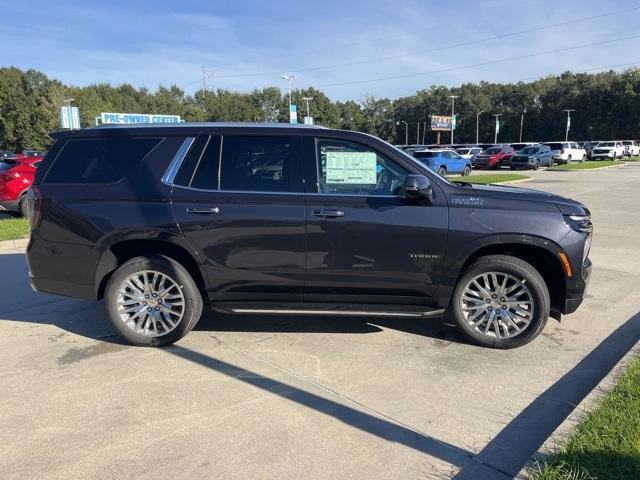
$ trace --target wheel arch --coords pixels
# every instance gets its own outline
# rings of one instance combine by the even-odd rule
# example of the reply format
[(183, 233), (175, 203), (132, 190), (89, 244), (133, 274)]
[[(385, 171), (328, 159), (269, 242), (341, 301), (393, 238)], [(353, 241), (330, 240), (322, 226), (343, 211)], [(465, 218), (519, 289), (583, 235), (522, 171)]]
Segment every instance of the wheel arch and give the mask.
[(97, 299), (103, 298), (107, 282), (116, 269), (125, 262), (137, 256), (156, 254), (167, 256), (179, 262), (190, 274), (203, 294), (203, 299), (207, 299), (205, 293), (206, 288), (205, 277), (196, 254), (191, 253), (184, 247), (172, 241), (153, 239), (126, 239), (111, 245), (105, 250), (98, 263), (95, 282)]
[(566, 291), (566, 282), (565, 273), (561, 261), (556, 252), (551, 249), (537, 243), (537, 241), (527, 242), (508, 241), (483, 245), (472, 251), (463, 262), (458, 274), (457, 282), (467, 267), (481, 257), (489, 255), (506, 255), (518, 258), (532, 265), (542, 276), (549, 291), (552, 312), (559, 310)]

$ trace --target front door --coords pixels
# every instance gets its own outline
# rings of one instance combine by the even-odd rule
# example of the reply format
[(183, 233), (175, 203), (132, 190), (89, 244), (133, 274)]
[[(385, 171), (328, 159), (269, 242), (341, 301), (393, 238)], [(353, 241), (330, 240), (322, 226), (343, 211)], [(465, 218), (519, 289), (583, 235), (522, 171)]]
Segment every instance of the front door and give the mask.
[(307, 194), (306, 216), (307, 234), (307, 271), (304, 298), (306, 302), (321, 301), (356, 303), (396, 303), (429, 305), (437, 284), (437, 272), (443, 261), (448, 223), (448, 211), (441, 190), (435, 185), (435, 205), (419, 205), (405, 198), (403, 193), (405, 175), (415, 172), (368, 146), (339, 139), (307, 137), (304, 148)]
[(195, 140), (173, 182), (172, 202), (177, 222), (187, 241), (199, 251), (205, 261), (209, 299), (216, 301), (234, 300), (301, 301), (305, 266), (305, 216), (302, 177), (302, 164), (296, 137), (281, 135), (202, 135)]

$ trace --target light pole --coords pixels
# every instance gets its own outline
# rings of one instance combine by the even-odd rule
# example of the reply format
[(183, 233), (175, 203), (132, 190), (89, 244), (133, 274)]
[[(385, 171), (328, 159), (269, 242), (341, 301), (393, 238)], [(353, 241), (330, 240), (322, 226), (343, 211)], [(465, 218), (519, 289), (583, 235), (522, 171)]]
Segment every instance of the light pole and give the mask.
[(427, 121), (424, 121), (423, 124), (422, 144), (424, 145), (425, 141), (426, 133)]
[(309, 102), (315, 98), (313, 97), (303, 97), (302, 100), (306, 102), (306, 107), (307, 117), (310, 117), (310, 113)]
[(523, 125), (524, 115), (525, 115), (527, 111), (525, 107), (521, 115), (520, 130), (519, 140), (520, 144), (522, 142), (523, 130)]
[(451, 145), (453, 145), (454, 139), (454, 113), (455, 99), (459, 97), (455, 95), (451, 95), (447, 98), (450, 98), (452, 102), (451, 111)]
[(287, 80), (288, 84), (288, 91), (289, 111), (289, 116), (291, 113), (291, 107), (292, 103), (291, 96), (291, 85), (292, 81), (296, 78), (295, 74), (282, 74), (281, 77), (282, 79)]
[(406, 121), (400, 120), (398, 121), (396, 121), (396, 125), (398, 125), (402, 122), (405, 126), (405, 145), (408, 145), (408, 124)]
[(495, 127), (494, 144), (497, 144), (497, 140), (499, 129), (499, 117), (503, 115), (501, 114), (493, 114), (493, 115), (496, 119), (495, 123)]
[(482, 113), (485, 113), (482, 110), (478, 112), (476, 116), (476, 144), (479, 144), (479, 118)]
[(575, 109), (564, 109), (566, 110), (562, 110), (567, 113), (566, 133), (565, 134), (565, 142), (568, 141), (568, 136), (570, 128), (571, 120), (570, 113), (573, 111), (575, 111)]

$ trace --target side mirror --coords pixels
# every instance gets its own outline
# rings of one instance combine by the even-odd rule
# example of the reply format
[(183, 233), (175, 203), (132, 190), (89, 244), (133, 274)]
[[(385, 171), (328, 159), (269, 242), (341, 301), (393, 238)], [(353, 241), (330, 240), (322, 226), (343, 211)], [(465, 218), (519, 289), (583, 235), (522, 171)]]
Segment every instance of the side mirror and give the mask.
[(410, 174), (405, 179), (405, 194), (408, 199), (419, 201), (428, 201), (430, 204), (433, 200), (433, 189), (427, 177), (423, 175), (415, 174)]

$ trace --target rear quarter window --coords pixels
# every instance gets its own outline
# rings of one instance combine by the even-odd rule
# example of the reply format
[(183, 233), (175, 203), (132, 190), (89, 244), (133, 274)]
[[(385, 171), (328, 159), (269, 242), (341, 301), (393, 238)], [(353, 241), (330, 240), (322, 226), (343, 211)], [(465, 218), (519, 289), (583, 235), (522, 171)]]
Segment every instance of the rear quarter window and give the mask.
[(152, 150), (161, 142), (163, 138), (124, 138), (113, 137), (97, 139), (73, 139), (67, 141), (49, 169), (43, 183), (114, 183), (120, 181), (136, 168)]

